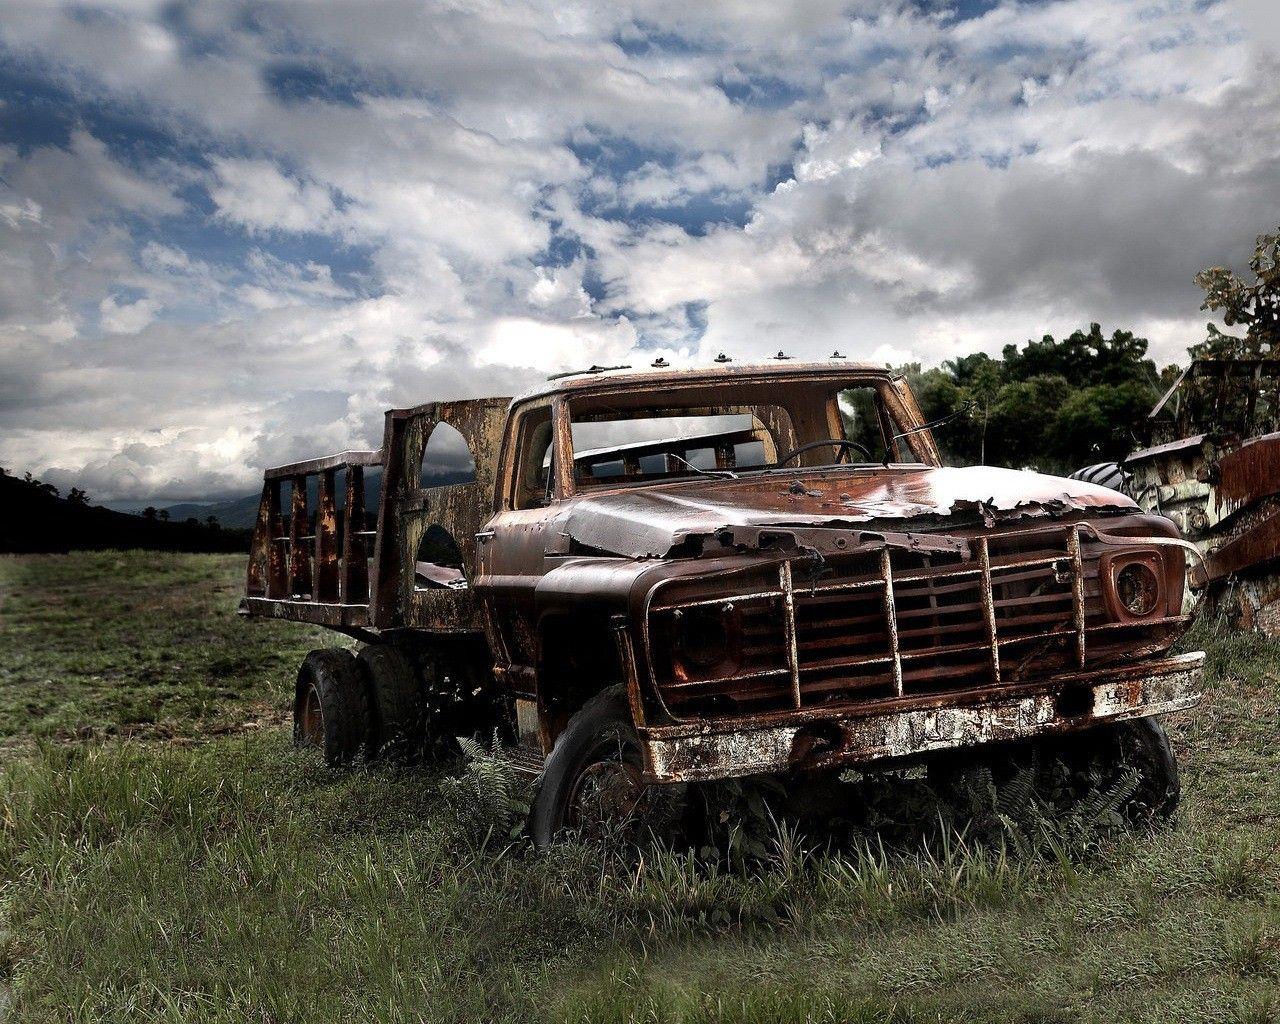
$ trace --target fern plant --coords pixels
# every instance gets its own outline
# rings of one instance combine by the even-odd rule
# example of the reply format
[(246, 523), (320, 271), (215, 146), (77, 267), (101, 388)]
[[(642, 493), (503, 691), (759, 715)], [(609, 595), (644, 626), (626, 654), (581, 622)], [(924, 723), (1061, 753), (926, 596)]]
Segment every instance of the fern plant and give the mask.
[(523, 839), (531, 802), (531, 793), (528, 781), (501, 752), (501, 746), (496, 735), (490, 748), (470, 737), (458, 737), (464, 758), (463, 770), (443, 782), (443, 794), (467, 837), (475, 845), (483, 849), (496, 840), (509, 844)]

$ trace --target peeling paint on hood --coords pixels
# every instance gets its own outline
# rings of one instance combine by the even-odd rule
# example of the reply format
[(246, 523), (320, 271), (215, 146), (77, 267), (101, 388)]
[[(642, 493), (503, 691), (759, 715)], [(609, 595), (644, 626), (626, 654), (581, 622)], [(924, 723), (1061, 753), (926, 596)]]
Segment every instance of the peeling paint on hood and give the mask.
[(797, 472), (760, 474), (738, 479), (698, 478), (671, 483), (618, 489), (576, 497), (560, 527), (562, 538), (583, 548), (630, 557), (664, 557), (696, 538), (709, 538), (728, 529), (740, 545), (746, 528), (769, 527), (836, 528), (964, 514), (979, 516), (991, 527), (996, 521), (1095, 510), (1135, 511), (1136, 503), (1115, 491), (1081, 481), (1001, 468), (875, 467), (871, 469), (841, 467)]

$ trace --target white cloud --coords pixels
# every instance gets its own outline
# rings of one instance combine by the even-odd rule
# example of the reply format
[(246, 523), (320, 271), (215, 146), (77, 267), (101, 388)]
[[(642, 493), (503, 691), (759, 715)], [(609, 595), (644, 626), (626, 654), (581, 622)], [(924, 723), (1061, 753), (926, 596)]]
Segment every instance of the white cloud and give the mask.
[(130, 303), (119, 303), (114, 296), (108, 296), (98, 305), (103, 329), (112, 333), (129, 334), (136, 334), (153, 321), (159, 309), (159, 304), (152, 299), (142, 298)]
[(581, 364), (618, 365), (625, 360), (635, 343), (635, 332), (625, 317), (611, 323), (596, 320), (566, 324), (541, 322), (526, 318), (505, 318), (493, 323), (488, 339), (476, 353), (476, 362), (482, 366), (496, 364), (548, 371)]
[(211, 188), (211, 195), (221, 217), (255, 232), (278, 230), (294, 232), (318, 232), (327, 230), (336, 210), (328, 190), (312, 183), (295, 180), (285, 176), (273, 163), (264, 160), (218, 159), (213, 162), (218, 183)]
[[(0, 24), (0, 41), (21, 71), (69, 91), (66, 137), (0, 147), (0, 462), (86, 485), (103, 497), (194, 497), (251, 487), (257, 466), (332, 448), (376, 443), (383, 407), (441, 397), (518, 391), (545, 372), (585, 365), (777, 352), (931, 362), (1097, 321), (1147, 332), (1159, 359), (1174, 359), (1203, 327), (1192, 274), (1208, 262), (1241, 262), (1255, 233), (1270, 226), (1280, 174), (1280, 110), (1270, 4), (1255, 0), (1001, 2), (968, 22), (944, 16), (940, 6), (837, 1), (763, 7), (734, 0), (444, 5), (387, 1), (360, 12), (320, 4), (258, 7), (251, 31), (232, 5), (110, 9), (11, 7)], [(293, 73), (303, 95), (277, 94), (271, 84)]]

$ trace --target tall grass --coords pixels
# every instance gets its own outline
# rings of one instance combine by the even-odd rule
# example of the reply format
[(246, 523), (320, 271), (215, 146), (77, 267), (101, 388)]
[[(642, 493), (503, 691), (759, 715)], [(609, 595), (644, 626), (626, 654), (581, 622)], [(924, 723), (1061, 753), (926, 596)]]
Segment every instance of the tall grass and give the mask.
[[(787, 823), (752, 831), (747, 805), (728, 800), (728, 827), (752, 839), (713, 856), (658, 845), (632, 853), (607, 844), (568, 843), (539, 856), (518, 835), (525, 796), (502, 765), (480, 758), (458, 774), (379, 767), (337, 773), (291, 751), (282, 726), (185, 745), (116, 740), (33, 744), (0, 764), (0, 1021), (744, 1021), (1263, 1021), (1280, 1019), (1280, 801), (1275, 644), (1205, 631), (1212, 669), (1205, 707), (1173, 723), (1187, 797), (1178, 826), (1155, 836), (999, 829), (990, 835), (897, 827), (920, 807), (909, 804), (852, 808), (862, 829), (840, 844), (817, 845)], [(178, 618), (148, 642), (191, 655), (196, 634), (214, 657), (231, 657), (235, 632)], [(152, 589), (185, 572), (188, 586), (220, 586), (227, 573), (178, 564), (139, 572)], [(91, 627), (91, 610), (79, 609), (58, 630), (60, 650), (74, 662), (73, 632)], [(10, 679), (35, 664), (26, 651), (0, 655)], [(113, 626), (90, 661), (123, 659)], [(206, 701), (173, 670), (171, 696)], [(42, 721), (74, 721), (76, 712), (45, 703)], [(17, 616), (24, 631), (38, 614), (25, 602)], [(138, 600), (119, 585), (101, 599)]]
[(1273, 853), (1252, 845), (1225, 847), (1185, 830), (1155, 844), (1137, 836), (1046, 857), (959, 839), (903, 851), (866, 843), (838, 854), (806, 851), (794, 831), (776, 830), (769, 855), (752, 863), (723, 863), (661, 846), (625, 854), (614, 847), (569, 843), (539, 857), (522, 841), (494, 841), (507, 822), (482, 833), (461, 793), (476, 781), (388, 770), (336, 774), (295, 755), (275, 736), (220, 741), (192, 750), (114, 744), (86, 749), (51, 746), (7, 766), (0, 780), (0, 847), (13, 1020), (185, 1020), (880, 1020), (995, 1019), (1012, 1005), (1036, 1020), (1065, 998), (1086, 1016), (1113, 1020), (1131, 991), (1185, 986), (1199, 974), (1245, 1008), (1265, 1008), (1277, 974)]

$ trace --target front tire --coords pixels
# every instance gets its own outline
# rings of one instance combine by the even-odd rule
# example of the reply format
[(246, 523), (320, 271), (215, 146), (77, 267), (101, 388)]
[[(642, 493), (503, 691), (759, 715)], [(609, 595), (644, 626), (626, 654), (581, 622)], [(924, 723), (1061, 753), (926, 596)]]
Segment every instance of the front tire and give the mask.
[(293, 739), (296, 748), (314, 747), (320, 750), (326, 763), (332, 766), (347, 764), (354, 760), (364, 748), (368, 734), (368, 699), (365, 680), (354, 656), (348, 650), (336, 648), (312, 651), (308, 654), (299, 670), (295, 686)]
[(1179, 774), (1176, 759), (1166, 732), (1160, 722), (1152, 716), (1116, 723), (1103, 742), (1111, 747), (1111, 755), (1119, 765), (1132, 769), (1137, 775), (1135, 790), (1122, 807), (1124, 817), (1132, 823), (1152, 825), (1171, 820), (1177, 811), (1181, 795)]
[(598, 835), (617, 829), (627, 830), (650, 819), (656, 789), (663, 788), (643, 782), (643, 754), (624, 688), (619, 685), (604, 690), (573, 715), (547, 759), (530, 812), (530, 831), (536, 847), (544, 850), (563, 829)]

